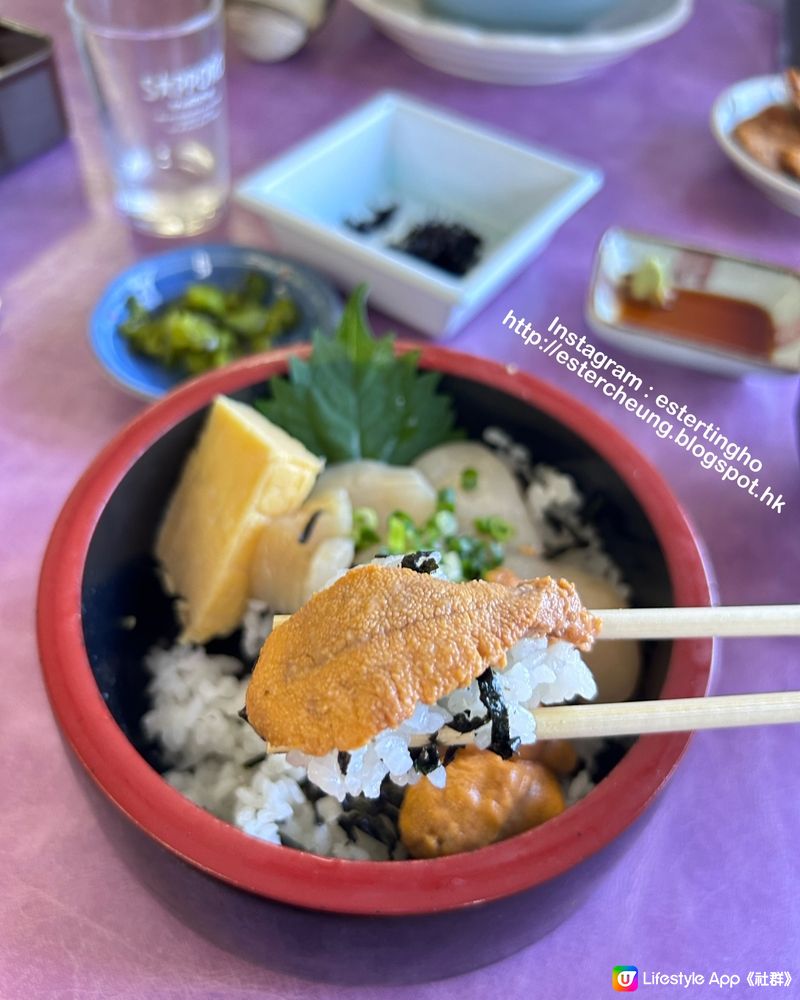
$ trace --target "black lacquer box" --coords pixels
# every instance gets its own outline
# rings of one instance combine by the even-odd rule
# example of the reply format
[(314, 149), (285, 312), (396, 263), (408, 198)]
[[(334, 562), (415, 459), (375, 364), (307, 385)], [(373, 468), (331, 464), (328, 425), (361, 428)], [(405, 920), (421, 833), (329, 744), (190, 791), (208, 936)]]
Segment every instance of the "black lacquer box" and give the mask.
[(0, 175), (44, 152), (61, 141), (66, 136), (67, 124), (54, 64), (52, 43), (50, 38), (15, 22), (0, 18)]

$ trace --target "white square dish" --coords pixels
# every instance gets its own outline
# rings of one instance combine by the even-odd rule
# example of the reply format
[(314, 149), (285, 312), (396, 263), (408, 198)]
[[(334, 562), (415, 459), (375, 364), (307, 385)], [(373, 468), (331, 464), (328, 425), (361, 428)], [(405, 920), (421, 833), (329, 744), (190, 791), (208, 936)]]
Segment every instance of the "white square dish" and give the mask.
[[(794, 373), (800, 372), (800, 274), (792, 270), (672, 242), (612, 227), (604, 234), (597, 251), (586, 307), (586, 318), (590, 327), (606, 340), (636, 354), (719, 374), (738, 376), (755, 370)], [(773, 345), (769, 355), (751, 355), (701, 338), (696, 339), (626, 322), (623, 316), (624, 289), (627, 277), (637, 271), (645, 262), (654, 262), (664, 276), (667, 286), (731, 299), (759, 307), (768, 314), (774, 334)]]
[[(493, 296), (577, 209), (602, 186), (602, 171), (524, 144), (487, 128), (391, 92), (385, 92), (242, 180), (234, 192), (238, 200), (266, 217), (282, 250), (319, 268), (348, 290), (366, 281), (372, 304), (434, 338), (452, 335)], [(464, 276), (457, 276), (390, 246), (414, 225), (434, 218), (467, 225), (484, 239), (481, 258)], [(390, 203), (398, 207), (387, 227), (363, 235), (348, 227), (346, 220), (362, 218)]]

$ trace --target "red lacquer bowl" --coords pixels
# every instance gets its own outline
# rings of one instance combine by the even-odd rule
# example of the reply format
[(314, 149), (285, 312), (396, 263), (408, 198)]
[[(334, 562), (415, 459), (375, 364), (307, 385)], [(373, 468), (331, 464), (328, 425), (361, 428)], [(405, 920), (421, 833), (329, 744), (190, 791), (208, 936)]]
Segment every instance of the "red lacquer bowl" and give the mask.
[[(331, 980), (409, 981), (450, 975), (497, 959), (540, 937), (573, 910), (618, 855), (686, 749), (688, 734), (642, 737), (584, 800), (539, 828), (480, 851), (438, 860), (378, 863), (326, 859), (257, 841), (196, 807), (160, 778), (137, 726), (144, 707), (142, 653), (173, 627), (149, 557), (158, 520), (209, 403), (219, 392), (250, 400), (263, 393), (265, 380), (285, 372), (288, 350), (253, 358), (194, 380), (144, 411), (103, 450), (74, 489), (54, 529), (41, 574), (38, 613), (40, 655), (53, 710), (68, 744), (103, 795), (92, 795), (99, 817), (132, 864), (182, 917), (224, 945), (281, 968)], [(619, 431), (567, 395), (519, 371), (437, 346), (423, 349), (421, 366), (443, 372), (443, 388), (453, 396), (461, 425), (476, 437), (486, 425), (498, 425), (529, 446), (534, 457), (571, 472), (584, 493), (600, 499), (596, 523), (642, 606), (710, 604), (709, 579), (697, 541), (674, 496), (652, 466)], [(705, 694), (712, 669), (712, 644), (708, 639), (649, 645), (642, 696), (691, 697)], [(122, 620), (133, 613), (138, 621), (134, 631), (124, 629)], [(410, 963), (403, 947), (414, 944), (416, 959)], [(313, 957), (303, 941), (314, 940)]]

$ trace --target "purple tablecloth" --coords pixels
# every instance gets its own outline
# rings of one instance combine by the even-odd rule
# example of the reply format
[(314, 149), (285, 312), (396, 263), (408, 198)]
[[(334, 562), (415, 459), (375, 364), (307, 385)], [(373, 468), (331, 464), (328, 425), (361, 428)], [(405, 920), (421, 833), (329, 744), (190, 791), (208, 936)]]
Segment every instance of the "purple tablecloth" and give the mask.
[[(734, 973), (789, 970), (800, 984), (800, 758), (797, 727), (707, 733), (696, 736), (648, 829), (591, 899), (549, 938), (497, 966), (428, 987), (351, 990), (288, 979), (220, 951), (185, 928), (129, 873), (98, 829), (66, 760), (39, 676), (33, 629), (35, 581), (48, 531), (69, 489), (96, 451), (142, 405), (111, 385), (94, 362), (86, 342), (87, 314), (106, 281), (149, 247), (132, 237), (111, 206), (96, 120), (60, 6), (55, 0), (7, 0), (4, 13), (54, 35), (73, 139), (0, 181), (0, 514), (3, 580), (0, 595), (0, 761), (0, 995), (3, 999), (60, 998), (343, 998), (594, 998), (611, 995), (611, 966), (630, 963), (650, 972)], [(787, 499), (782, 514), (765, 508), (542, 355), (536, 356), (500, 324), (509, 308), (542, 326), (558, 313), (571, 328), (584, 333), (583, 306), (593, 251), (604, 228), (615, 222), (795, 266), (800, 256), (800, 221), (773, 207), (733, 171), (711, 139), (707, 124), (712, 99), (725, 85), (774, 68), (775, 28), (765, 10), (731, 0), (701, 0), (695, 18), (679, 34), (596, 78), (551, 88), (517, 89), (473, 84), (423, 68), (370, 28), (368, 21), (344, 3), (311, 47), (291, 62), (273, 67), (248, 63), (232, 54), (229, 71), (234, 165), (237, 177), (383, 88), (397, 88), (600, 165), (606, 170), (605, 188), (454, 342), (458, 348), (522, 365), (575, 394), (627, 432), (661, 469), (690, 514), (707, 546), (725, 604), (800, 601), (800, 482), (794, 416), (797, 379), (756, 375), (734, 382), (616, 354), (658, 390), (682, 401), (763, 459), (763, 479)], [(721, 642), (715, 690), (723, 692), (800, 688), (797, 640)], [(232, 241), (270, 245), (260, 221), (236, 209), (223, 235)], [(644, 987), (655, 997), (679, 995), (680, 987)], [(718, 988), (700, 987), (690, 995), (718, 995)]]

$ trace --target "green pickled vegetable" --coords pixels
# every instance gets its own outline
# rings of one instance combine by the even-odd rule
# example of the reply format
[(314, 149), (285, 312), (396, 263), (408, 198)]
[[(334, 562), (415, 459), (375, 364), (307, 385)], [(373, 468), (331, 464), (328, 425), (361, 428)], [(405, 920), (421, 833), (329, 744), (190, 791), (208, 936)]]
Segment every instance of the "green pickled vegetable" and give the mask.
[(219, 367), (241, 356), (270, 348), (278, 336), (296, 327), (301, 318), (297, 303), (283, 294), (268, 302), (269, 285), (264, 275), (250, 271), (238, 289), (227, 291), (211, 283), (190, 284), (181, 297), (152, 312), (145, 309), (134, 296), (127, 300), (127, 317), (118, 329), (134, 351), (172, 368), (195, 374)]
[(223, 290), (213, 285), (203, 284), (195, 284), (188, 287), (184, 295), (184, 303), (187, 309), (205, 312), (216, 317), (223, 317), (227, 307), (225, 294)]

